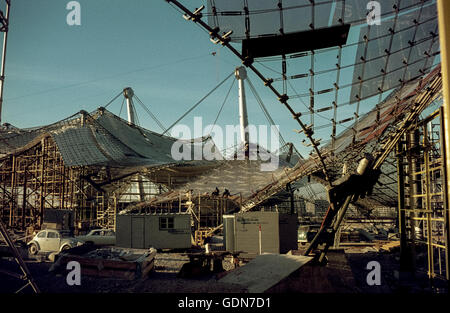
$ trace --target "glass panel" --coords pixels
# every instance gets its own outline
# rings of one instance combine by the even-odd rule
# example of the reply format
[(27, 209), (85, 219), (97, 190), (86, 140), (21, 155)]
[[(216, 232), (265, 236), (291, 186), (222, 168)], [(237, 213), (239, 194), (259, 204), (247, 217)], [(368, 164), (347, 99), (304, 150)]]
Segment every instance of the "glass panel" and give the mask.
[(58, 237), (57, 233), (53, 232), (48, 232), (47, 238), (58, 238)]
[(40, 238), (45, 238), (46, 236), (46, 232), (45, 231), (40, 233), (39, 233), (37, 237)]
[(172, 217), (170, 218), (168, 218), (168, 224), (167, 228), (169, 229), (173, 229), (174, 227), (174, 218)]
[(160, 229), (167, 229), (167, 218), (160, 218)]

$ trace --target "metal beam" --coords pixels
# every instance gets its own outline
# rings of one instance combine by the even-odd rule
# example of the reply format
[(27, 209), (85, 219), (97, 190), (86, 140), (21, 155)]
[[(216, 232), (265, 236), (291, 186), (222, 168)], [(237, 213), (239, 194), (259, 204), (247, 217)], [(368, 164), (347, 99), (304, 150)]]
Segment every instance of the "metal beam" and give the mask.
[[(439, 35), (441, 55), (441, 69), (443, 85), (444, 109), (443, 123), (444, 125), (444, 133), (443, 133), (445, 145), (445, 163), (444, 171), (445, 169), (444, 177), (448, 177), (448, 170), (450, 167), (450, 92), (450, 42), (449, 38), (450, 34), (450, 1), (446, 0), (438, 0), (437, 3), (438, 13)], [(448, 207), (449, 209), (448, 197), (446, 197), (447, 203), (445, 203), (445, 207), (447, 208), (446, 217), (447, 222), (445, 226), (445, 233), (449, 233), (448, 229), (449, 227), (448, 222), (450, 219)], [(450, 181), (446, 178), (446, 186), (443, 187), (447, 196), (450, 189)], [(447, 245), (447, 261), (449, 256), (448, 247)], [(447, 280), (448, 278), (448, 263), (447, 265)]]
[(440, 118), (441, 134), (440, 138), (441, 150), (441, 159), (444, 161), (441, 163), (442, 171), (442, 180), (443, 184), (442, 189), (443, 195), (444, 225), (444, 229), (445, 253), (445, 257), (446, 279), (450, 282), (450, 251), (449, 247), (450, 243), (450, 219), (448, 198), (448, 189), (445, 185), (445, 182), (448, 182), (447, 162), (444, 160), (447, 160), (446, 147), (444, 129), (444, 110), (442, 106), (440, 109)]
[(18, 275), (15, 277), (19, 278), (19, 276), (22, 280), (27, 281), (27, 284), (17, 291), (16, 293), (23, 289), (27, 286), (31, 286), (31, 287), (35, 293), (41, 293), (33, 278), (28, 268), (22, 258), (14, 243), (9, 236), (8, 232), (2, 221), (0, 219), (0, 233), (6, 242), (12, 253), (23, 274), (24, 275)]

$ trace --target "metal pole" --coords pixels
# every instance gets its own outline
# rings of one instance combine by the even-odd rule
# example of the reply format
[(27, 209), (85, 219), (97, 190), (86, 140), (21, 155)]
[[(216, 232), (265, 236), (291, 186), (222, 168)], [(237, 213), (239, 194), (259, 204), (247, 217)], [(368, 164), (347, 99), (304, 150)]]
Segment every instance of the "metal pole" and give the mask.
[(244, 81), (247, 77), (247, 73), (245, 67), (238, 67), (235, 71), (235, 75), (238, 81), (239, 89), (239, 110), (240, 130), (241, 138), (244, 148), (246, 144), (249, 143), (249, 135), (247, 127), (248, 127), (248, 117), (247, 112), (246, 99)]
[[(448, 170), (450, 167), (450, 92), (450, 55), (449, 57), (450, 49), (450, 40), (447, 39), (450, 35), (450, 1), (446, 0), (437, 0), (438, 13), (439, 33), (441, 56), (441, 67), (444, 102), (443, 106), (444, 108), (443, 116), (445, 148), (444, 152), (446, 157), (444, 158), (446, 174), (445, 172), (443, 177), (448, 177)], [(445, 205), (447, 209), (445, 230), (448, 235), (449, 224), (448, 223), (450, 219), (448, 207), (450, 207), (448, 202)], [(450, 189), (450, 182), (447, 178), (446, 181), (445, 192), (447, 196)], [(448, 263), (449, 251), (446, 245), (447, 261)], [(448, 271), (446, 274), (448, 280)]]
[(398, 194), (398, 214), (399, 222), (398, 220), (400, 239), (400, 271), (405, 271), (409, 270), (410, 259), (411, 257), (408, 252), (407, 237), (406, 223), (405, 200), (405, 182), (404, 177), (403, 154), (403, 145), (401, 141), (397, 145), (397, 160)]
[(123, 90), (125, 98), (126, 98), (127, 105), (128, 121), (131, 124), (135, 124), (135, 120), (134, 109), (133, 105), (132, 98), (134, 95), (132, 88), (128, 87)]
[(261, 224), (259, 224), (259, 234), (258, 232), (259, 240), (259, 255), (263, 254), (262, 253), (262, 235)]
[(440, 121), (441, 127), (440, 132), (441, 154), (441, 161), (442, 172), (443, 198), (444, 220), (444, 229), (445, 251), (444, 249), (445, 257), (446, 279), (450, 282), (450, 251), (449, 247), (450, 243), (450, 226), (449, 228), (450, 218), (448, 202), (448, 193), (449, 189), (445, 188), (445, 184), (448, 180), (447, 163), (446, 164), (447, 156), (446, 151), (444, 123), (444, 110), (442, 106), (440, 109)]
[(5, 63), (7, 47), (8, 30), (9, 24), (10, 2), (10, 0), (6, 0), (6, 12), (4, 20), (5, 24), (3, 44), (1, 63), (0, 80), (0, 123), (1, 125), (2, 115), (3, 93), (4, 88), (5, 72)]
[(429, 135), (428, 130), (428, 123), (423, 126), (424, 133), (423, 135), (424, 157), (424, 161), (426, 188), (426, 195), (425, 199), (427, 214), (426, 212), (427, 236), (428, 264), (428, 274), (430, 279), (434, 279), (434, 264), (432, 232), (432, 226), (431, 217), (432, 213), (431, 200), (431, 181), (430, 176), (429, 153), (429, 146), (430, 146), (428, 138)]
[[(134, 96), (134, 92), (131, 87), (128, 87), (123, 90), (124, 96), (126, 99), (127, 105), (128, 123), (131, 125), (135, 125), (135, 111), (133, 102), (132, 97)], [(145, 201), (145, 192), (143, 182), (140, 174), (139, 172), (136, 176), (137, 180), (137, 184), (139, 196), (139, 198), (141, 202)]]
[[(441, 48), (441, 62), (442, 82), (442, 86), (444, 97), (444, 114), (443, 118), (444, 126), (444, 131), (443, 133), (445, 145), (444, 149), (443, 162), (445, 162), (444, 171), (445, 169), (444, 178), (449, 176), (448, 170), (450, 167), (450, 91), (450, 55), (449, 57), (450, 49), (450, 40), (447, 39), (450, 35), (450, 1), (446, 0), (437, 0), (439, 28), (439, 41)], [(447, 279), (449, 279), (448, 266), (449, 251), (448, 242), (449, 226), (450, 214), (448, 209), (450, 205), (448, 197), (447, 197), (445, 207), (447, 208), (446, 217), (445, 231), (447, 235), (446, 246)], [(448, 196), (450, 188), (450, 181), (446, 178), (446, 184), (444, 193)]]

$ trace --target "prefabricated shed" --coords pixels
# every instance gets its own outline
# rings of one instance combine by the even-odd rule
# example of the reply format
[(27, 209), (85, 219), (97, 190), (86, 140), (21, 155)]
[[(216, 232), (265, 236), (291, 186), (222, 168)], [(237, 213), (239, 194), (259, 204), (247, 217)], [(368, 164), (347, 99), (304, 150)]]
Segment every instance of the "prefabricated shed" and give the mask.
[(117, 215), (116, 238), (116, 245), (120, 247), (146, 249), (152, 247), (159, 249), (191, 248), (191, 216), (187, 213), (163, 213), (161, 214), (131, 214)]
[(233, 215), (224, 215), (224, 244), (226, 250), (234, 252), (241, 251), (245, 253), (254, 255), (259, 254), (261, 245), (261, 253), (287, 253), (288, 251), (297, 249), (297, 216), (290, 214), (283, 214), (276, 212), (246, 212), (242, 213), (237, 213)]

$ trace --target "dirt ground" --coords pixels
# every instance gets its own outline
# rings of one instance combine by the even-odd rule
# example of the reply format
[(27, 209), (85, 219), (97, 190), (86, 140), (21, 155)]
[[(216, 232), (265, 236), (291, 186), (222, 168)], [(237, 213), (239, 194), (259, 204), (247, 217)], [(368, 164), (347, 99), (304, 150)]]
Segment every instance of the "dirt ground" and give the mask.
[[(189, 258), (182, 253), (157, 253), (155, 260), (155, 266), (153, 271), (144, 279), (127, 280), (91, 277), (87, 276), (81, 277), (81, 286), (69, 286), (66, 282), (65, 272), (56, 274), (48, 271), (53, 263), (49, 261), (26, 260), (26, 263), (41, 292), (46, 293), (171, 293), (175, 292), (190, 293), (214, 293), (243, 292), (242, 287), (220, 284), (213, 273), (199, 276), (194, 279), (188, 279), (177, 277), (177, 275), (183, 265), (189, 262)], [(9, 293), (14, 292), (24, 284), (17, 279), (4, 275), (0, 273), (0, 293)], [(8, 260), (0, 260), (0, 268), (18, 273), (20, 270), (15, 262)], [(229, 262), (225, 261), (223, 264), (225, 270), (230, 270), (233, 265)]]
[[(339, 251), (330, 251), (328, 255), (328, 264), (324, 267), (313, 267), (303, 268), (273, 288), (268, 292), (343, 293), (385, 294), (403, 292), (427, 293), (446, 292), (445, 288), (438, 289), (430, 284), (425, 275), (412, 277), (400, 283), (398, 279), (398, 253), (381, 253), (369, 252), (363, 253)], [(26, 262), (37, 284), (43, 293), (189, 293), (241, 293), (246, 291), (242, 287), (225, 284), (218, 281), (219, 276), (212, 273), (189, 279), (177, 277), (178, 273), (183, 265), (189, 261), (188, 257), (183, 253), (175, 253), (165, 252), (156, 254), (154, 270), (144, 279), (129, 280), (89, 277), (82, 277), (81, 286), (69, 286), (66, 282), (66, 273), (56, 274), (48, 271), (53, 263), (49, 261), (41, 262), (34, 260), (27, 260)], [(366, 267), (369, 261), (376, 261), (380, 263), (381, 269), (381, 286), (369, 286), (366, 281), (369, 271)], [(19, 280), (0, 273), (0, 293), (13, 293), (24, 284)], [(0, 259), (0, 269), (18, 272), (17, 264), (12, 260)], [(228, 271), (234, 268), (230, 259), (226, 259), (223, 263), (224, 270)], [(28, 288), (23, 293), (30, 293), (32, 289)]]

